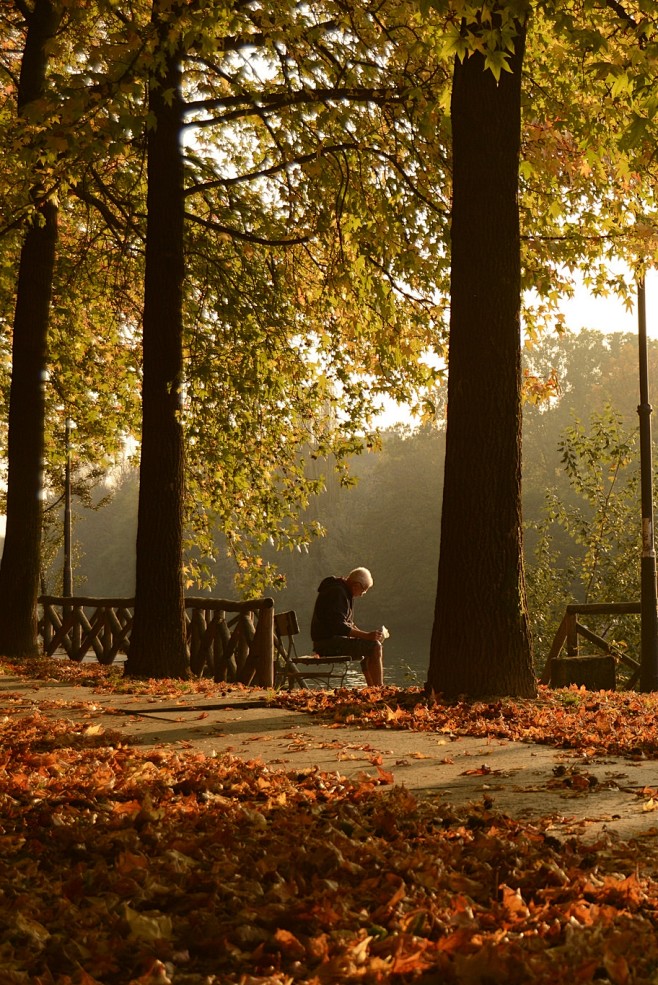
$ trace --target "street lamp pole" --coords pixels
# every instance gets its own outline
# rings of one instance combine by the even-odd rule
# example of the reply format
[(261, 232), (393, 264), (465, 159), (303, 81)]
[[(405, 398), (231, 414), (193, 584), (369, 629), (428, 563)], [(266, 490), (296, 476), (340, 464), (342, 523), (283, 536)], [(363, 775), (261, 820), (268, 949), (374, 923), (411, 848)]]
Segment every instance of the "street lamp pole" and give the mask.
[(651, 407), (649, 400), (646, 307), (645, 284), (643, 275), (637, 282), (640, 398), (638, 409), (640, 429), (640, 460), (642, 527), (641, 583), (641, 647), (640, 688), (642, 692), (658, 691), (658, 604), (653, 522)]
[(72, 560), (72, 552), (71, 548), (72, 542), (71, 487), (71, 463), (70, 444), (71, 422), (67, 416), (65, 426), (65, 478), (64, 501), (64, 560), (62, 593), (64, 597), (71, 597), (73, 593)]

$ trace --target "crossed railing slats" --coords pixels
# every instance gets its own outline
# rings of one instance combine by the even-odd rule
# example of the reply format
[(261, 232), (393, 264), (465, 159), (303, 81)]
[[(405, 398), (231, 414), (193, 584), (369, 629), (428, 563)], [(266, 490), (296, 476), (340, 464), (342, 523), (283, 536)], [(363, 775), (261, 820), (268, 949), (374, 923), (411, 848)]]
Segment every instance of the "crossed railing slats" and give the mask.
[[(187, 597), (185, 601), (188, 652), (192, 672), (198, 676), (213, 676), (213, 680), (272, 686), (274, 653), (273, 633), (274, 601), (270, 598), (242, 601)], [(110, 665), (120, 653), (128, 651), (134, 608), (134, 598), (100, 598), (77, 596), (68, 597), (45, 595), (39, 598), (39, 632), (43, 640), (44, 654), (49, 656), (62, 649), (73, 661), (80, 662), (88, 653), (93, 653), (101, 664)]]

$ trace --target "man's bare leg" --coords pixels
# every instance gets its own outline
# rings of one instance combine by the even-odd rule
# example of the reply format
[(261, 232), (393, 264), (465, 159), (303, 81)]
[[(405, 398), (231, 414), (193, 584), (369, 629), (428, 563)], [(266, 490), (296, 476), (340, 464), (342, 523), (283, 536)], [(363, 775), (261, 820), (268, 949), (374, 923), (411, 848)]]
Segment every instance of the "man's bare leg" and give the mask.
[(371, 687), (383, 685), (383, 652), (381, 644), (377, 645), (370, 654), (362, 659), (361, 664), (367, 686)]

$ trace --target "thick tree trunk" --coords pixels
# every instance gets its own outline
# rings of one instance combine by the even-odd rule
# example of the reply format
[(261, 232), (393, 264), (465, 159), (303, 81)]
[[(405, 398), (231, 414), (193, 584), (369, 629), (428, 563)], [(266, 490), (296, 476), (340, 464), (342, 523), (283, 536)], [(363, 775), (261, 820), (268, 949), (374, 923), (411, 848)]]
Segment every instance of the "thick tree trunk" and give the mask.
[[(183, 169), (181, 145), (182, 113), (179, 59), (163, 47), (166, 69), (162, 76), (152, 80), (148, 107), (155, 123), (148, 136), (147, 232), (143, 334), (142, 432), (137, 544), (135, 610), (126, 674), (143, 677), (185, 677), (190, 672), (186, 649), (182, 549), (184, 485), (184, 456), (181, 420), (182, 348), (182, 301), (184, 266), (183, 237), (184, 232)], [(161, 24), (158, 29), (164, 46), (167, 27)], [(153, 16), (157, 22), (157, 2)]]
[[(0, 654), (13, 657), (33, 656), (39, 652), (37, 629), (37, 604), (40, 570), (42, 507), (42, 473), (44, 449), (44, 386), (46, 366), (47, 340), (57, 235), (57, 207), (53, 199), (47, 197), (36, 176), (33, 194), (37, 214), (27, 229), (20, 256), (12, 345), (12, 371), (9, 406), (7, 507), (5, 540), (0, 571)], [(21, 115), (29, 103), (41, 97), (45, 89), (48, 58), (47, 45), (58, 27), (60, 15), (49, 0), (37, 0), (29, 17), (18, 92), (18, 110)]]
[(453, 177), (451, 304), (447, 430), (438, 587), (427, 685), (444, 696), (527, 695), (535, 694), (523, 572), (521, 498), (520, 247), (518, 201), (521, 71), (526, 32), (520, 24), (511, 74), (503, 71), (498, 84), (478, 53), (455, 65), (452, 95)]

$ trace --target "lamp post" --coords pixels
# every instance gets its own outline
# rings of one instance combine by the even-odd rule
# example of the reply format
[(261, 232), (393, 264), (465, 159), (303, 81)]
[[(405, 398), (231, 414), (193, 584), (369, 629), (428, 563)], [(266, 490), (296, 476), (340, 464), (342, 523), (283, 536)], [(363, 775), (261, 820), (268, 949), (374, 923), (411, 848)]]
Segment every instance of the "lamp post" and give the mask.
[(67, 416), (65, 424), (65, 456), (64, 521), (64, 563), (63, 570), (62, 591), (63, 597), (71, 597), (73, 593), (72, 558), (72, 552), (71, 548), (72, 540), (71, 485), (71, 461), (70, 444), (71, 422)]
[(640, 397), (638, 409), (640, 428), (640, 466), (642, 522), (641, 591), (641, 619), (640, 688), (642, 692), (658, 691), (658, 601), (656, 579), (656, 561), (653, 524), (651, 407), (649, 401), (645, 283), (643, 275), (637, 282)]

